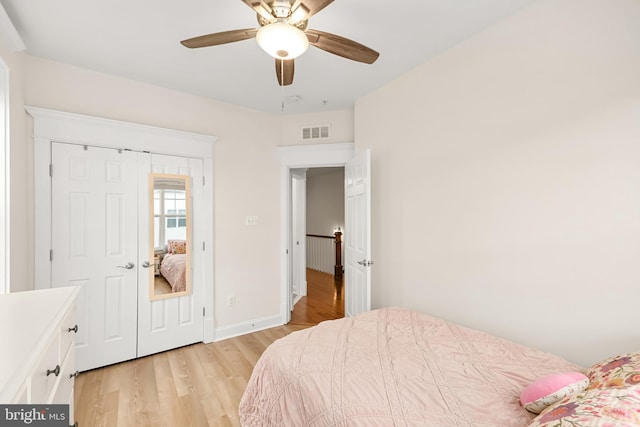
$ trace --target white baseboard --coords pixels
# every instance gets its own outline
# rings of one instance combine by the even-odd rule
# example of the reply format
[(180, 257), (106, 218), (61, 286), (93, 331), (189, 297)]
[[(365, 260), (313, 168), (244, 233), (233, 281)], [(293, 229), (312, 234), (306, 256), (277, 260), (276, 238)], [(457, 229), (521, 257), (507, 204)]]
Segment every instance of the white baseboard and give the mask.
[(283, 325), (281, 315), (274, 315), (276, 316), (267, 317), (237, 324), (219, 327), (215, 329), (215, 337), (214, 341), (218, 341), (239, 336), (258, 331)]

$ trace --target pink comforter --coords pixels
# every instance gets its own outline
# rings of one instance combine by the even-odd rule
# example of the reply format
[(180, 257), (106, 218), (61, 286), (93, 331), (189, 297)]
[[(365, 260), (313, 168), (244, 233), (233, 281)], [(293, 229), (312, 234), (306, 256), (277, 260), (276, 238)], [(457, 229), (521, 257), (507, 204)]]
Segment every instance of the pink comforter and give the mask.
[(172, 292), (181, 292), (186, 290), (186, 254), (166, 254), (163, 258), (160, 267), (160, 272), (166, 279), (172, 287)]
[(521, 390), (532, 381), (547, 374), (581, 369), (559, 357), (507, 341), (483, 332), (458, 326), (430, 316), (398, 308), (386, 308), (365, 313), (355, 317), (324, 322), (315, 327), (293, 333), (269, 346), (257, 363), (240, 404), (241, 425), (246, 426), (310, 426), (360, 426), (364, 427), (379, 426), (525, 426), (534, 416), (520, 406), (519, 397)]

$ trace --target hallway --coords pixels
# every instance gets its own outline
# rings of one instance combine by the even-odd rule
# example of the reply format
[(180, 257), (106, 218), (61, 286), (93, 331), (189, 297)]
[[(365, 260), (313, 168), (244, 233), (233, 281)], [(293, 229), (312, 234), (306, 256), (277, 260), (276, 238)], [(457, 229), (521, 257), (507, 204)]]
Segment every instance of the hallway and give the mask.
[(302, 298), (295, 306), (289, 324), (294, 325), (314, 325), (322, 321), (327, 320), (336, 319), (344, 317), (344, 293), (343, 278), (334, 281), (335, 276), (310, 269), (306, 269), (307, 287), (307, 296)]

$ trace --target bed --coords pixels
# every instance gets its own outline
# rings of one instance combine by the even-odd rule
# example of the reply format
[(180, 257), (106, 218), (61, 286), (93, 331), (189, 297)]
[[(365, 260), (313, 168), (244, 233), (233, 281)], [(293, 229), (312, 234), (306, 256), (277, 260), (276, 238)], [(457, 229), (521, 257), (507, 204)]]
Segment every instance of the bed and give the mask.
[[(314, 327), (293, 333), (271, 344), (257, 362), (241, 401), (239, 409), (242, 426), (307, 426), (311, 427), (328, 426), (434, 426), (521, 427), (537, 421), (542, 426), (584, 424), (558, 424), (553, 404), (537, 417), (523, 408), (520, 401), (521, 391), (540, 378), (560, 372), (585, 372), (582, 368), (554, 355), (511, 342), (480, 331), (449, 323), (441, 319), (401, 308), (384, 308), (348, 318), (324, 322)], [(640, 420), (640, 389), (637, 389), (637, 414)]]
[(178, 253), (167, 253), (162, 258), (160, 266), (160, 273), (167, 281), (170, 285), (173, 292), (181, 292), (186, 290), (186, 267), (187, 255)]

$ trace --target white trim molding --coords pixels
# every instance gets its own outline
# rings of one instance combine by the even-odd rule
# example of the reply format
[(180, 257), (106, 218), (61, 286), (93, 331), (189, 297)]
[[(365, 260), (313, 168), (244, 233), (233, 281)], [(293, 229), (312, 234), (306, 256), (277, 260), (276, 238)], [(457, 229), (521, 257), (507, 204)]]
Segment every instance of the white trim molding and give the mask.
[(0, 57), (0, 142), (0, 219), (0, 267), (0, 294), (10, 293), (10, 260), (11, 256), (10, 213), (10, 108), (10, 89), (9, 68)]
[(215, 329), (215, 342), (243, 335), (283, 325), (280, 316), (270, 316), (236, 324), (219, 327)]
[(51, 144), (57, 142), (136, 151), (203, 159), (204, 180), (203, 217), (211, 219), (203, 222), (203, 232), (199, 239), (203, 240), (207, 258), (211, 261), (204, 263), (203, 279), (205, 284), (204, 305), (205, 309), (203, 342), (212, 342), (215, 338), (214, 309), (214, 291), (213, 188), (213, 145), (218, 138), (212, 136), (150, 126), (28, 106), (26, 110), (33, 119), (34, 159), (34, 192), (39, 196), (35, 198), (35, 232), (34, 265), (39, 266), (35, 270), (35, 289), (49, 288), (51, 284), (50, 250), (52, 246), (51, 237), (51, 187), (50, 182)]

